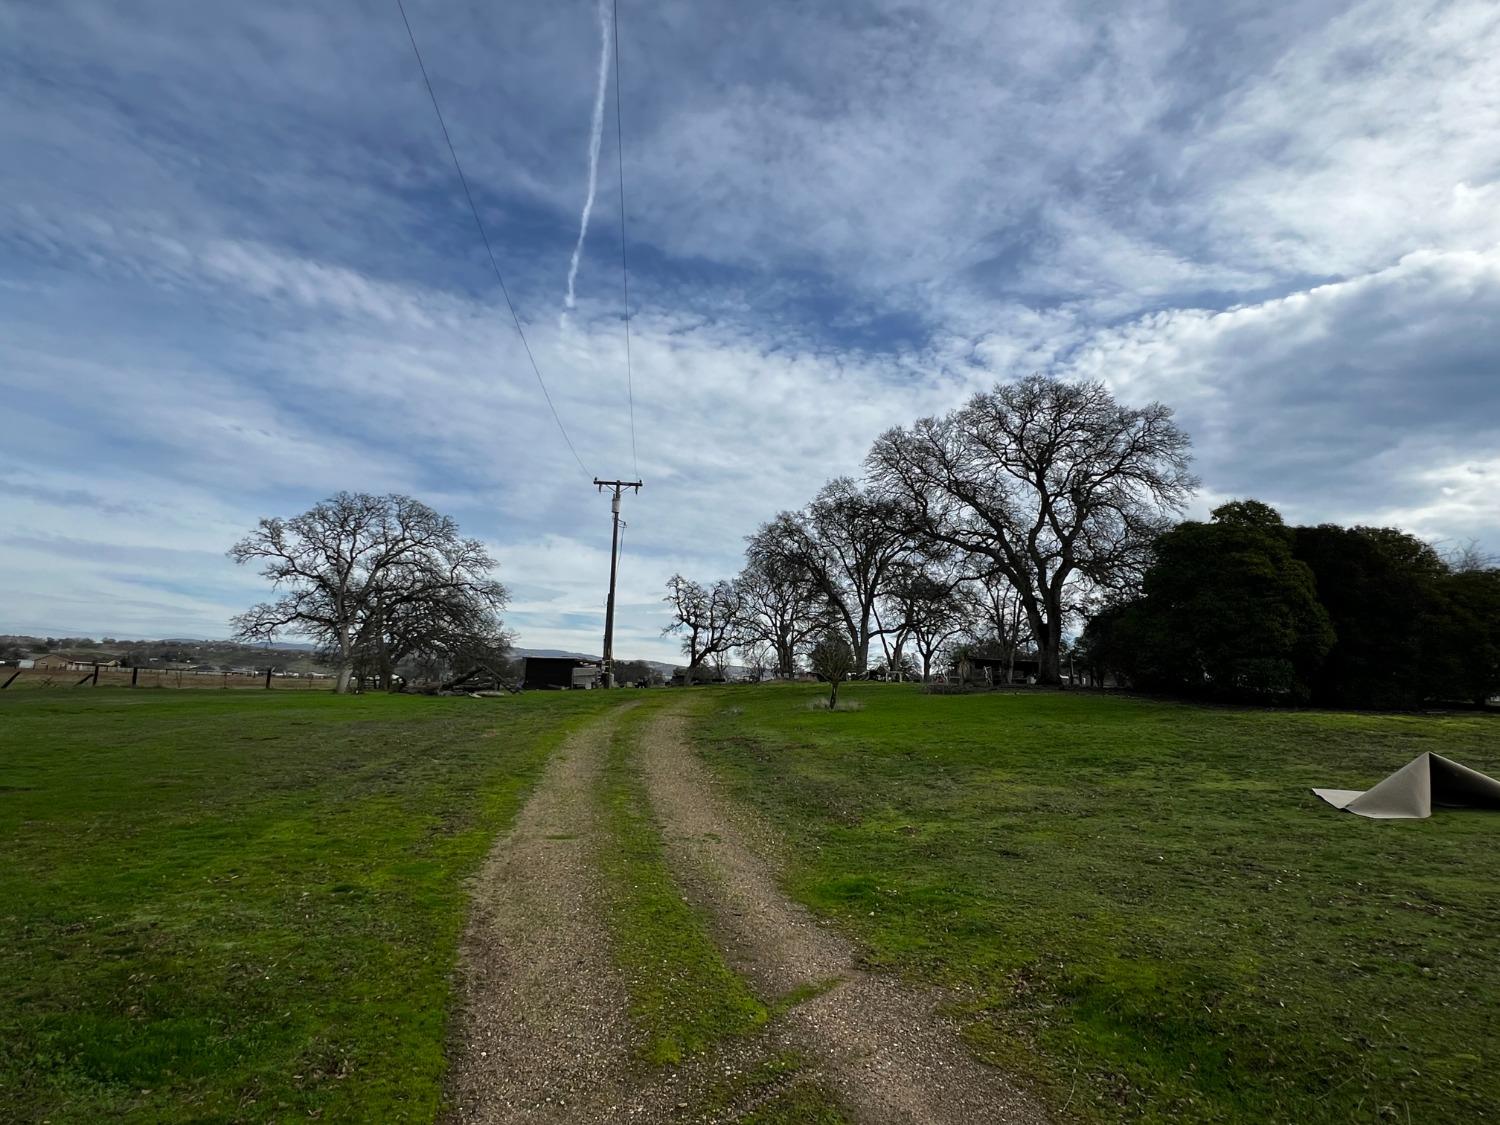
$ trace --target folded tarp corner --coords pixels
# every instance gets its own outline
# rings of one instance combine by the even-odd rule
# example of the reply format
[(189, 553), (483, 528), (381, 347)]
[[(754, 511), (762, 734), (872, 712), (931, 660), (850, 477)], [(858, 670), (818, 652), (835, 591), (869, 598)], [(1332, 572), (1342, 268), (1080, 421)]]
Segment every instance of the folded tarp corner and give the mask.
[(1369, 790), (1363, 791), (1314, 788), (1312, 792), (1335, 807), (1370, 819), (1417, 819), (1430, 817), (1434, 806), (1500, 809), (1500, 781), (1429, 751), (1422, 754)]

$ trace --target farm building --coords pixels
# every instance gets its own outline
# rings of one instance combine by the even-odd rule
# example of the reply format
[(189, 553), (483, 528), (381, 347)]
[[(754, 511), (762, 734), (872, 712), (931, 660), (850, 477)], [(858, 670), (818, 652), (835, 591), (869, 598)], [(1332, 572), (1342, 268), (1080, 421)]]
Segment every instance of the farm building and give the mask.
[(66, 668), (68, 663), (68, 657), (45, 654), (22, 660), (18, 664), (23, 668), (32, 668), (40, 670), (61, 670)]
[(1007, 683), (1007, 674), (1013, 672), (1009, 682), (1018, 683), (1033, 682), (1040, 669), (1040, 663), (1038, 659), (1017, 657), (1013, 661), (1005, 657), (971, 656), (966, 659), (968, 667), (966, 675), (956, 668), (954, 678), (963, 678), (970, 682), (984, 681), (993, 684)]
[(530, 690), (589, 689), (599, 686), (602, 673), (601, 663), (576, 658), (528, 657), (524, 658), (523, 689)]
[(91, 671), (96, 663), (102, 669), (120, 667), (120, 660), (112, 657), (102, 657), (97, 660), (62, 654), (45, 654), (18, 660), (19, 667), (40, 670), (65, 671)]

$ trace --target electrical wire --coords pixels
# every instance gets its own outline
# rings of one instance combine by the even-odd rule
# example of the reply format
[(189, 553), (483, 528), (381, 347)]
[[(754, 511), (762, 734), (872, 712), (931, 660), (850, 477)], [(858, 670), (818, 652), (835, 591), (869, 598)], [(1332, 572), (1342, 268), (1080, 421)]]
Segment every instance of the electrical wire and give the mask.
[(396, 1), (446, 144), (492, 268), (514, 322), (516, 330), (542, 393), (562, 437), (580, 470), (589, 475), (563, 423), (540, 371), (503, 277), (491, 243), (484, 226), (452, 141), (430, 78), (421, 54), (402, 0)]
[(619, 183), (621, 255), (627, 385), (632, 458), (635, 478), (640, 479), (637, 450), (633, 398), (633, 380), (630, 327), (630, 306), (628, 282), (626, 210), (620, 69), (618, 0), (612, 0), (612, 20), (617, 136), (617, 162)]

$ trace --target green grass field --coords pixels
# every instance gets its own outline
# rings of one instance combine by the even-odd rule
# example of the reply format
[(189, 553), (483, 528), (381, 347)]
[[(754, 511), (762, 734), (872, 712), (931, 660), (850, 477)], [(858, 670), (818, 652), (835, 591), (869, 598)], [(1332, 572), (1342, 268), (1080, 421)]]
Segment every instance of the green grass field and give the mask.
[(438, 1104), (454, 954), (467, 903), (463, 881), (516, 812), (546, 756), (568, 727), (611, 704), (603, 693), (546, 694), (503, 700), (103, 689), (68, 693), (35, 691), (0, 697), (0, 1121), (91, 1121), (119, 1117), (152, 1122), (304, 1119), (429, 1122)]
[(817, 689), (726, 689), (701, 698), (705, 752), (742, 798), (769, 816), (788, 838), (789, 890), (855, 932), (877, 965), (958, 988), (971, 1043), (981, 1054), (1030, 1074), (1069, 1117), (1160, 1122), (1486, 1121), (1500, 1117), (1500, 1079), (1491, 1062), (1500, 1031), (1500, 813), (1441, 811), (1429, 822), (1371, 822), (1330, 808), (1307, 791), (1313, 784), (1355, 788), (1376, 781), (1423, 750), (1436, 750), (1500, 776), (1500, 720), (1493, 716), (1409, 716), (1232, 710), (1075, 694), (925, 696), (910, 688), (859, 684), (846, 694), (865, 709), (835, 715), (806, 708)]
[[(456, 947), (468, 903), (464, 880), (511, 821), (552, 749), (569, 730), (621, 702), (641, 705), (619, 724), (601, 783), (608, 913), (649, 1067), (709, 1051), (775, 1017), (730, 969), (674, 883), (634, 760), (638, 733), (657, 706), (691, 699), (707, 760), (786, 836), (789, 890), (854, 933), (874, 965), (953, 987), (972, 1048), (1036, 1081), (1064, 1121), (1493, 1121), (1500, 1082), (1489, 1062), (1500, 1020), (1500, 814), (1442, 811), (1430, 822), (1369, 822), (1324, 806), (1307, 787), (1366, 785), (1428, 748), (1500, 775), (1500, 718), (1248, 711), (1052, 693), (926, 696), (907, 686), (855, 685), (843, 696), (862, 710), (809, 711), (814, 687), (720, 688), (684, 693), (540, 693), (502, 701), (258, 692), (34, 691), (0, 698), (0, 1121), (431, 1120), (439, 1104)], [(815, 1087), (793, 1085), (755, 1120), (837, 1120), (837, 1110)], [(799, 1071), (803, 1061), (777, 1055), (707, 1099), (728, 1102)]]

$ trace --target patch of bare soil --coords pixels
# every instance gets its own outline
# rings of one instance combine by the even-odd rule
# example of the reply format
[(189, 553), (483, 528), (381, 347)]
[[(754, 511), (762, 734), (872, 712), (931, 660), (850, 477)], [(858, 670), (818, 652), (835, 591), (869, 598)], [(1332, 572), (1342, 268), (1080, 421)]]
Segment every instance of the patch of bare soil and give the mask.
[(783, 894), (766, 859), (765, 830), (726, 797), (691, 749), (683, 715), (669, 711), (646, 727), (640, 751), (652, 804), (663, 826), (669, 860), (688, 893), (707, 911), (728, 963), (754, 984), (765, 999), (811, 997), (794, 1003), (772, 1023), (771, 1037), (791, 1044), (812, 1059), (815, 1075), (832, 1088), (855, 1117), (867, 1125), (962, 1125), (1047, 1122), (1040, 1103), (1001, 1071), (975, 1060), (963, 1046), (956, 1026), (939, 1013), (944, 997), (937, 990), (919, 990), (858, 967), (852, 944)]
[(582, 1122), (615, 1120), (630, 1087), (633, 1058), (627, 993), (612, 960), (597, 858), (598, 839), (596, 783), (614, 723), (612, 715), (574, 734), (554, 754), (512, 830), (492, 851), (478, 878), (472, 911), (461, 948), (460, 1011), (450, 1055), (446, 1121), (455, 1123), (504, 1122)]

